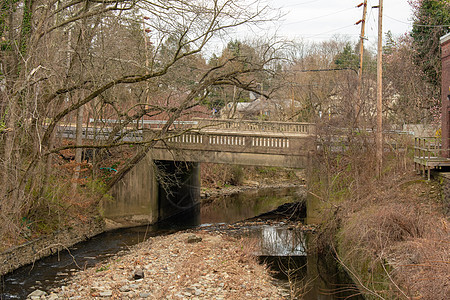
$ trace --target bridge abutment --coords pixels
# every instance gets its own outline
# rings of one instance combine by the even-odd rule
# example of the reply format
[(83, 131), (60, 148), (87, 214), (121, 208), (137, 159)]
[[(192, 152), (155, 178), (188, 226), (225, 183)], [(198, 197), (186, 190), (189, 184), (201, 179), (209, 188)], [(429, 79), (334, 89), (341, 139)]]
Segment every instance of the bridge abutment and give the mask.
[[(308, 168), (316, 150), (315, 125), (306, 123), (278, 122), (268, 122), (237, 120), (202, 120), (188, 122), (189, 126), (196, 124), (199, 128), (175, 128), (169, 131), (165, 140), (159, 140), (147, 155), (145, 159), (139, 163), (111, 190), (114, 200), (106, 201), (103, 206), (105, 217), (116, 221), (123, 222), (123, 226), (152, 223), (169, 218), (197, 205), (200, 198), (200, 178), (199, 163), (206, 162), (245, 165), (286, 167), (293, 168)], [(139, 132), (135, 135), (130, 135), (123, 137), (133, 141), (145, 139), (153, 139), (161, 129), (149, 128)]]
[(140, 163), (136, 165), (116, 184), (112, 187), (111, 191), (112, 199), (104, 200), (102, 204), (103, 213), (104, 217), (112, 220), (124, 226), (130, 226), (140, 224), (147, 224), (156, 222), (158, 219), (158, 185), (156, 175), (154, 171), (154, 162), (148, 154)]

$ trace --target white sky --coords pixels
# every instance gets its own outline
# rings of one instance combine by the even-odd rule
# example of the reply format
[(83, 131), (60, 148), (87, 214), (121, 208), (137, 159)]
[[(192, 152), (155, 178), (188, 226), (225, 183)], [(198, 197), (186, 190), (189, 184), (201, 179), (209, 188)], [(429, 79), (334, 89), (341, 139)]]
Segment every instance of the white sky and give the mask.
[[(270, 6), (281, 9), (287, 15), (285, 15), (278, 31), (278, 35), (287, 37), (291, 39), (302, 39), (306, 41), (320, 41), (329, 39), (337, 34), (346, 35), (355, 40), (359, 38), (361, 26), (354, 24), (362, 18), (363, 7), (357, 8), (356, 6), (364, 1), (362, 0), (267, 0)], [(408, 0), (383, 0), (383, 32), (391, 30), (394, 35), (400, 35), (405, 33), (411, 29), (411, 8), (408, 3)], [(378, 9), (371, 7), (378, 5), (378, 0), (368, 0), (368, 4), (366, 26), (366, 36), (368, 39), (369, 46), (375, 46), (377, 42), (378, 16)]]
[[(218, 39), (210, 45), (206, 53), (215, 53), (220, 55), (222, 49), (232, 39), (246, 40), (252, 40), (259, 37), (271, 37), (275, 35), (289, 40), (309, 42), (318, 42), (331, 39), (337, 35), (350, 39), (355, 42), (359, 40), (361, 28), (361, 24), (354, 24), (362, 18), (363, 8), (355, 7), (364, 0), (261, 0), (261, 2), (267, 4), (273, 9), (282, 11), (283, 15), (280, 21), (267, 23), (261, 27), (251, 28), (244, 26), (231, 33), (224, 39)], [(394, 36), (400, 36), (410, 31), (412, 26), (412, 12), (407, 0), (383, 0), (383, 34), (390, 30)], [(378, 16), (378, 8), (371, 8), (377, 5), (379, 0), (368, 0), (368, 4), (366, 20), (365, 47), (373, 49), (377, 48)]]

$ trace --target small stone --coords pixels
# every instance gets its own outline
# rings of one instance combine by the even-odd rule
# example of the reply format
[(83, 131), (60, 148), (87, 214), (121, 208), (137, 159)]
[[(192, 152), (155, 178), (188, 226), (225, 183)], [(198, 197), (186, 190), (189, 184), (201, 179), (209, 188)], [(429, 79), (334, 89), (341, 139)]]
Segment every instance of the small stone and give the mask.
[(101, 297), (111, 297), (112, 295), (112, 291), (108, 290), (106, 291), (100, 292), (99, 295)]
[(190, 235), (187, 239), (187, 241), (185, 242), (190, 243), (197, 243), (202, 241), (202, 238), (195, 235)]
[(135, 280), (136, 280), (144, 278), (144, 271), (141, 269), (137, 269), (134, 271), (133, 278)]
[(122, 292), (129, 292), (131, 290), (130, 286), (126, 285), (123, 286), (118, 289)]
[(91, 289), (93, 291), (104, 291), (105, 289), (105, 287), (96, 285), (97, 286), (92, 286)]
[(138, 295), (142, 298), (147, 298), (151, 296), (151, 294), (149, 293), (143, 292)]
[(57, 295), (53, 293), (51, 294), (45, 299), (50, 300), (55, 300), (59, 299), (58, 295)]

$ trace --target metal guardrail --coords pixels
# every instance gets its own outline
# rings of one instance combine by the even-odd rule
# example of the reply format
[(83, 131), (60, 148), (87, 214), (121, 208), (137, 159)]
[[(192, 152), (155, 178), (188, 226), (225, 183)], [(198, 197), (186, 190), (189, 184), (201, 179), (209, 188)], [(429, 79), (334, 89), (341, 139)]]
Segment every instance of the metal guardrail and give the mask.
[[(284, 133), (307, 134), (315, 134), (316, 125), (312, 123), (284, 122), (272, 121), (241, 120), (229, 119), (210, 119), (196, 118), (189, 121), (174, 121), (171, 127), (176, 128), (185, 128), (208, 129), (225, 131), (250, 132), (269, 132)], [(136, 120), (129, 123), (132, 125), (138, 124), (142, 126), (141, 128), (160, 128), (168, 122), (165, 120)], [(103, 124), (106, 126), (123, 122), (124, 121), (113, 119), (94, 119), (93, 118), (89, 119), (89, 124)]]
[[(138, 124), (142, 125), (142, 128), (151, 128), (153, 127), (160, 128), (168, 122), (167, 120), (135, 120), (129, 123), (132, 125), (134, 125)], [(89, 120), (89, 124), (103, 124), (107, 125), (112, 124), (119, 124), (123, 122), (123, 120), (111, 119), (96, 119), (90, 118)], [(176, 120), (171, 123), (175, 127), (180, 127), (184, 128), (187, 127), (189, 128), (198, 125), (198, 121), (182, 121)]]

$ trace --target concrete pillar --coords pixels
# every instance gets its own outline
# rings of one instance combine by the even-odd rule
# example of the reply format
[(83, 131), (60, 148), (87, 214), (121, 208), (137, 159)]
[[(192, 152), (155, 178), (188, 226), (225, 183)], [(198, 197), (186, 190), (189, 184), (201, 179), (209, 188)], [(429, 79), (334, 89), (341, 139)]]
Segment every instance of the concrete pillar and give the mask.
[(120, 223), (120, 226), (130, 226), (153, 223), (158, 220), (158, 187), (155, 174), (153, 161), (149, 154), (144, 159), (135, 166), (110, 190), (112, 198), (103, 200), (102, 205), (103, 213), (104, 217)]

